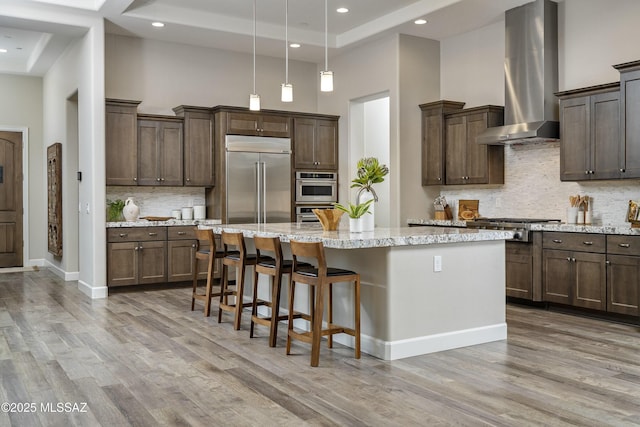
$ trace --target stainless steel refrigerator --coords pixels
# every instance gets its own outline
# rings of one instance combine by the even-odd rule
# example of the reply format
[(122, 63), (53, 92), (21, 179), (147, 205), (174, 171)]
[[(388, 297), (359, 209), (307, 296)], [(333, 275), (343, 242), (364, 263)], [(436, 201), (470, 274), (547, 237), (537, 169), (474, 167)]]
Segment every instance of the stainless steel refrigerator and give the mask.
[(266, 223), (291, 222), (291, 142), (289, 138), (282, 138), (227, 135), (225, 140), (226, 152), (226, 193), (227, 219), (228, 223)]

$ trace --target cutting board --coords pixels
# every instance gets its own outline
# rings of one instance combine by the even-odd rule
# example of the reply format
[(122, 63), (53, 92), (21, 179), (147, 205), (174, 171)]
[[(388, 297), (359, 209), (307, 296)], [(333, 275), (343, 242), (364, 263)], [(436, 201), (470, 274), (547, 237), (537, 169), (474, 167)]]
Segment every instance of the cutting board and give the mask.
[(480, 216), (478, 211), (479, 205), (479, 200), (462, 200), (462, 199), (458, 201), (458, 220), (465, 221), (469, 220), (473, 220)]

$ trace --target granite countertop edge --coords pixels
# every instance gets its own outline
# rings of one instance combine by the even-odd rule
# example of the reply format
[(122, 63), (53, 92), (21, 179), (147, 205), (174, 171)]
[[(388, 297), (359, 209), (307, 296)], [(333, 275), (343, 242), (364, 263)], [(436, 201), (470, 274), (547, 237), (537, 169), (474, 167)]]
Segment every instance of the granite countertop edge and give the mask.
[[(640, 235), (640, 228), (631, 228), (630, 224), (592, 225), (584, 225), (560, 223), (561, 224), (531, 224), (531, 231), (547, 231), (564, 232), (585, 233), (602, 234), (625, 235)], [(408, 219), (406, 224), (411, 225), (450, 227), (466, 227), (466, 221), (448, 220), (421, 219)]]
[(133, 221), (106, 222), (106, 228), (114, 228), (137, 227), (146, 227), (169, 226), (187, 226), (210, 225), (216, 225), (221, 223), (221, 219), (209, 219), (187, 220), (180, 220), (172, 219), (164, 221), (152, 221), (140, 219), (141, 220)]

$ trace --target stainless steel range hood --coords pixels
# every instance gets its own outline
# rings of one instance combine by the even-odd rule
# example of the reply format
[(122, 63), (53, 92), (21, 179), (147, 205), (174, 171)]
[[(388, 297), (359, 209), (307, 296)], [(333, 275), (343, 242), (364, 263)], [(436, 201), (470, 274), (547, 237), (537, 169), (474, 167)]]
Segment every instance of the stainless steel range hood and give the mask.
[(554, 141), (559, 139), (558, 104), (555, 95), (558, 85), (558, 67), (557, 4), (549, 0), (538, 0), (505, 12), (505, 25), (506, 29), (505, 44), (505, 125), (488, 129), (477, 137), (477, 142), (481, 144), (519, 144), (544, 141)]

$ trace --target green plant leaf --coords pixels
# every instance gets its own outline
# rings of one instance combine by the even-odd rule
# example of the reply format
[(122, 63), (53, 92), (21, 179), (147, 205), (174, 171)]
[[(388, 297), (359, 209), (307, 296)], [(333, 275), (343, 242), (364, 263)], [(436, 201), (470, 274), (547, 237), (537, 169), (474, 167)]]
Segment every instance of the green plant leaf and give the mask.
[(361, 204), (355, 204), (349, 203), (347, 207), (338, 203), (333, 203), (334, 208), (338, 209), (348, 214), (349, 218), (361, 218), (364, 214), (369, 213), (369, 207), (374, 200), (371, 199)]

